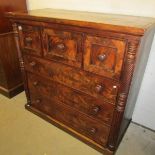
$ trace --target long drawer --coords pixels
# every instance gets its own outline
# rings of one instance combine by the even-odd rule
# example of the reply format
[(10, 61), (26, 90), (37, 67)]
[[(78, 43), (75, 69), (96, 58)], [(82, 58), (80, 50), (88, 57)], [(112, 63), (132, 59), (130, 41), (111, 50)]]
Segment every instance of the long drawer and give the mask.
[(80, 91), (90, 95), (98, 98), (102, 98), (111, 102), (115, 103), (116, 98), (118, 89), (118, 83), (103, 77), (92, 75), (91, 73), (82, 71), (81, 69), (77, 69), (64, 65), (57, 63), (53, 61), (49, 61), (42, 59), (26, 55), (24, 56), (25, 68), (26, 70), (37, 74), (40, 76), (41, 75), (49, 79), (60, 83), (76, 89)]
[(106, 145), (109, 133), (110, 127), (109, 127), (98, 122), (93, 119), (91, 119), (85, 115), (62, 104), (58, 103), (57, 103), (51, 99), (50, 100), (40, 95), (34, 94), (31, 93), (31, 106), (42, 112), (46, 115), (50, 116), (54, 119), (64, 124), (78, 132), (84, 135), (103, 146), (105, 146)]
[(55, 101), (58, 101), (70, 106), (71, 107), (76, 109), (94, 118), (104, 122), (105, 123), (110, 125), (112, 120), (114, 108), (114, 105), (110, 104), (106, 102), (102, 99), (97, 99), (88, 95), (86, 95), (75, 90), (54, 82), (50, 82), (50, 81), (44, 78), (36, 76), (36, 75), (29, 73), (28, 74), (28, 83), (30, 94), (32, 93), (39, 94), (43, 94), (48, 97)]

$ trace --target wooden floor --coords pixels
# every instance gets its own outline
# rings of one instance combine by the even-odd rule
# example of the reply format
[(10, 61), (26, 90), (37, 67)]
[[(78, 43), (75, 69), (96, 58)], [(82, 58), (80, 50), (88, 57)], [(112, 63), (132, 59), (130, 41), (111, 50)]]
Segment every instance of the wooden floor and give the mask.
[[(1, 95), (0, 96), (0, 155), (101, 155), (101, 154), (68, 134), (53, 126), (35, 115), (24, 109), (24, 105), (26, 102), (25, 94), (22, 93), (17, 96), (11, 99), (9, 99)], [(116, 154), (117, 155), (155, 155), (155, 133), (151, 131), (141, 127), (134, 124), (131, 124)]]

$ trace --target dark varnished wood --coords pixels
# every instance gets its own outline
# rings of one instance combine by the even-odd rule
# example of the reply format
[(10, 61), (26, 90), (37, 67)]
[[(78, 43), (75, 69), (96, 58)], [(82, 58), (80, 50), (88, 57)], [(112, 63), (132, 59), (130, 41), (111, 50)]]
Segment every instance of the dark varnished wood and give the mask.
[(61, 24), (53, 23), (52, 21), (52, 25), (50, 22), (34, 21), (30, 23), (30, 21), (28, 20), (23, 19), (21, 20), (13, 18), (13, 20), (11, 17), (11, 21), (17, 23), (19, 24), (17, 25), (31, 25), (35, 27), (42, 27), (56, 29), (60, 28), (58, 29), (62, 31), (78, 32), (90, 35), (90, 34), (94, 36), (102, 37), (104, 36), (105, 38), (105, 36), (112, 39), (112, 38), (115, 39), (122, 40), (122, 39), (124, 40), (129, 39), (134, 41), (135, 40), (140, 40), (140, 37), (138, 36), (125, 33), (120, 33), (112, 31), (106, 31), (98, 29), (83, 27), (82, 28), (77, 25), (73, 26), (67, 24), (63, 25), (65, 24)]
[(0, 33), (5, 33), (10, 32), (12, 31), (12, 27), (11, 24), (8, 19), (4, 16), (5, 12), (18, 11), (26, 11), (27, 9), (26, 5), (26, 1), (24, 0), (13, 0), (15, 1), (9, 0), (1, 0), (0, 3)]
[(82, 57), (81, 45), (82, 43), (82, 38), (81, 34), (70, 32), (58, 30), (50, 28), (44, 28), (42, 34), (43, 32), (43, 40), (44, 56), (52, 60), (57, 60), (57, 61), (72, 65), (72, 66), (81, 67)]
[(86, 36), (84, 46), (85, 51), (84, 54), (84, 69), (97, 74), (108, 77), (109, 78), (114, 78), (119, 79), (121, 72), (123, 61), (125, 49), (125, 41), (118, 40), (114, 39), (111, 39), (104, 37)]
[(19, 31), (20, 43), (22, 50), (23, 53), (26, 53), (34, 55), (41, 56), (42, 54), (42, 49), (40, 35), (41, 31), (40, 33), (40, 28), (36, 27), (34, 27), (27, 25), (22, 25), (18, 26)]
[(55, 119), (48, 115), (47, 115), (39, 110), (28, 104), (26, 104), (25, 107), (26, 109), (42, 118), (52, 124), (68, 133), (73, 136), (77, 138), (86, 144), (87, 144), (93, 148), (107, 155), (113, 155), (113, 152), (108, 149), (107, 148), (102, 146), (103, 145), (100, 145), (89, 138), (80, 133), (76, 131), (71, 128), (70, 128), (66, 125)]
[(113, 115), (114, 105), (108, 103), (103, 100), (105, 99), (100, 99), (89, 96), (73, 89), (71, 89), (62, 85), (48, 80), (29, 73), (28, 76), (28, 84), (30, 92), (31, 95), (31, 93), (36, 94), (43, 94), (48, 98), (52, 98), (53, 101), (58, 101), (65, 104), (94, 118), (102, 121), (105, 123), (110, 125), (112, 120)]
[(120, 129), (120, 125), (122, 121), (127, 99), (129, 91), (129, 85), (131, 84), (131, 80), (133, 75), (133, 71), (135, 66), (135, 62), (138, 48), (139, 46), (139, 42), (129, 42), (126, 50), (127, 50), (126, 56), (125, 59), (126, 59), (125, 61), (123, 73), (121, 79), (121, 86), (119, 90), (117, 101), (117, 105), (114, 113), (114, 117), (110, 134), (109, 141), (108, 145), (109, 149), (113, 150), (117, 147), (119, 142), (118, 141), (117, 139), (119, 134)]
[(23, 91), (23, 82), (21, 76), (19, 65), (18, 57), (17, 55), (17, 51), (15, 43), (13, 36), (13, 32), (11, 24), (8, 19), (4, 16), (5, 12), (12, 11), (19, 11), (23, 10), (26, 11), (26, 1), (24, 0), (13, 0), (15, 1), (9, 0), (1, 0), (0, 3), (0, 93), (10, 98), (14, 96), (20, 92)]
[(19, 19), (27, 19), (31, 20), (48, 22), (68, 25), (77, 26), (77, 25), (81, 27), (92, 28), (117, 32), (130, 34), (135, 35), (143, 35), (147, 29), (148, 27), (149, 29), (150, 25), (154, 24), (154, 18), (150, 18), (129, 16), (122, 15), (106, 14), (102, 13), (75, 11), (51, 9), (41, 9), (39, 10), (33, 10), (26, 12), (16, 12), (8, 13), (7, 16), (8, 17)]
[(81, 71), (83, 70), (72, 68), (73, 67), (63, 65), (55, 62), (49, 61), (44, 60), (39, 58), (24, 55), (25, 68), (26, 70), (32, 72), (36, 73), (37, 75), (41, 75), (47, 78), (60, 83), (76, 89), (82, 92), (84, 92), (95, 97), (103, 98), (104, 99), (109, 101), (113, 103), (115, 102), (118, 88), (118, 83), (105, 78), (96, 76), (86, 72)]
[[(86, 116), (67, 106), (65, 106), (62, 104), (54, 102), (52, 99), (50, 100), (46, 98), (41, 96), (42, 95), (38, 96), (35, 92), (35, 94), (31, 93), (31, 106), (32, 106), (41, 111), (47, 114), (53, 118), (67, 125), (77, 131), (84, 134), (86, 136), (96, 142), (103, 146), (105, 146), (108, 138), (109, 128), (110, 127), (105, 126), (102, 124)], [(61, 116), (60, 114), (61, 112)]]
[(21, 77), (21, 73), (20, 71), (18, 58), (16, 50), (15, 42), (14, 40), (13, 33), (8, 33), (6, 34), (0, 34), (0, 92), (6, 96), (8, 97), (12, 97), (22, 91), (23, 91), (23, 82)]
[[(8, 13), (6, 16), (10, 18), (13, 23), (15, 35), (20, 61), (20, 65), (22, 70), (28, 103), (26, 105), (27, 109), (40, 116), (46, 120), (68, 132), (98, 150), (107, 155), (114, 154), (123, 135), (131, 119), (126, 120), (125, 115), (128, 110), (126, 106), (130, 89), (138, 52), (141, 39), (145, 32), (152, 29), (155, 23), (155, 19), (149, 18), (114, 15), (95, 13), (67, 11), (61, 10), (44, 9), (44, 10), (29, 11), (28, 13)], [(23, 49), (27, 50), (25, 53)]]

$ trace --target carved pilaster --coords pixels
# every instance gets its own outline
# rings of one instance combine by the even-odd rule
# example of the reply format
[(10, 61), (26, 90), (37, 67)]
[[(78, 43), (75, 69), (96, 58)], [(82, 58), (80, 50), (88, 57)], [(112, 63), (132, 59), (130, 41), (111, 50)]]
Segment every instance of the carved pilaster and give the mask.
[(121, 83), (121, 92), (126, 93), (128, 93), (129, 87), (133, 73), (134, 67), (135, 65), (136, 55), (139, 44), (138, 42), (131, 42), (129, 43), (128, 44), (128, 49), (125, 61), (125, 65), (122, 76)]
[(18, 29), (18, 27), (16, 23), (13, 23), (13, 26), (14, 36), (16, 44), (18, 55), (20, 66), (21, 71), (24, 84), (25, 91), (27, 99), (27, 105), (30, 105), (30, 98), (28, 90), (27, 80), (26, 71), (25, 73), (24, 63), (21, 50), (20, 49), (19, 38), (19, 34), (21, 30), (22, 29)]
[(119, 132), (120, 128), (120, 126), (123, 116), (126, 104), (127, 99), (130, 86), (135, 64), (136, 56), (138, 50), (139, 42), (129, 42), (128, 45), (126, 54), (125, 59), (123, 71), (121, 77), (121, 81), (118, 95), (117, 99), (117, 103), (115, 109), (112, 125), (111, 129), (108, 143), (108, 147), (110, 150), (114, 150), (116, 146)]
[(122, 93), (120, 94), (119, 95), (118, 100), (116, 108), (117, 111), (122, 112), (123, 112), (125, 107), (124, 104), (126, 100), (127, 96), (127, 94), (126, 93)]

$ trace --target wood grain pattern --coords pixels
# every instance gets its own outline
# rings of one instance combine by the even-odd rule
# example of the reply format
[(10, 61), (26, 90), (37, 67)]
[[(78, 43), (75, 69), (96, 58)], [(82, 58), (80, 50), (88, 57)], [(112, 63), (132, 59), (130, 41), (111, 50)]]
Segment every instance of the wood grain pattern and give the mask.
[(102, 13), (87, 12), (77, 11), (62, 10), (52, 9), (40, 9), (36, 10), (32, 10), (28, 12), (15, 12), (9, 13), (5, 16), (18, 19), (26, 19), (38, 21), (43, 21), (69, 25), (76, 26), (91, 28), (93, 28), (112, 31), (119, 32), (136, 35), (143, 35), (146, 30), (146, 29), (150, 27), (150, 25), (154, 24), (155, 20), (154, 18), (138, 17), (123, 15), (106, 14)]
[(0, 93), (10, 98), (16, 95), (22, 91), (23, 91), (23, 82), (21, 76), (19, 65), (18, 57), (17, 55), (17, 51), (13, 35), (13, 31), (12, 29), (11, 22), (4, 16), (5, 12), (12, 11), (19, 11), (23, 10), (26, 11), (26, 1), (24, 0), (13, 0), (15, 1), (9, 0), (1, 0), (0, 3)]
[[(150, 31), (153, 27), (155, 22), (154, 18), (149, 18), (113, 15), (96, 13), (76, 12), (60, 10), (45, 9), (43, 10), (30, 11), (27, 13), (9, 13), (5, 16), (9, 17), (14, 24), (14, 28), (22, 72), (23, 74), (27, 98), (28, 102), (25, 107), (34, 113), (78, 138), (99, 151), (108, 155), (114, 154), (117, 148), (121, 138), (130, 121), (129, 119), (126, 124), (124, 116), (129, 109), (126, 106), (131, 85), (132, 78), (136, 62), (137, 53), (139, 52), (139, 45), (142, 37), (146, 31)], [(25, 41), (23, 45), (21, 40), (26, 41), (26, 47), (35, 49), (33, 53), (27, 50), (27, 52), (22, 52), (25, 45)]]
[(1, 34), (0, 35), (0, 72), (0, 92), (6, 96), (10, 98), (17, 94), (23, 90), (23, 83), (19, 66), (18, 56), (17, 54), (16, 47), (13, 35), (14, 35), (12, 31), (11, 33)]
[[(109, 128), (110, 127), (105, 126), (94, 120), (87, 117), (81, 113), (66, 106), (65, 106), (62, 104), (57, 103), (53, 101), (41, 96), (37, 97), (39, 96), (36, 94), (32, 94), (31, 92), (31, 106), (32, 106), (41, 111), (47, 114), (53, 118), (67, 125), (77, 131), (92, 139), (96, 142), (102, 145), (103, 146), (105, 146), (108, 138)], [(61, 112), (61, 116), (60, 114)]]
[(82, 112), (94, 118), (94, 119), (98, 119), (98, 120), (110, 125), (112, 120), (113, 115), (114, 107), (113, 105), (106, 102), (102, 99), (95, 98), (84, 94), (77, 91), (73, 89), (71, 89), (60, 84), (53, 82), (50, 81), (41, 77), (41, 78), (35, 75), (28, 73), (28, 86), (30, 91), (30, 95), (31, 93), (36, 94), (38, 94), (38, 96), (42, 94), (48, 98), (52, 98), (53, 101), (58, 101), (65, 104), (70, 106), (70, 107)]
[[(74, 88), (82, 92), (84, 92), (92, 96), (102, 98), (110, 102), (114, 103), (116, 99), (118, 83), (107, 79), (102, 77), (98, 77), (89, 73), (83, 71), (79, 69), (75, 69), (71, 67), (67, 66), (57, 63), (50, 61), (46, 61), (46, 60), (30, 56), (24, 56), (25, 68), (26, 70), (37, 74), (37, 75), (41, 75), (49, 79), (60, 83), (64, 85), (66, 85), (72, 88)], [(117, 87), (112, 87), (115, 86)]]
[(58, 60), (56, 61), (61, 62), (72, 65), (72, 66), (81, 67), (82, 57), (81, 45), (82, 43), (82, 38), (81, 34), (58, 30), (50, 28), (43, 29), (43, 38), (44, 56), (49, 59), (54, 60)]
[(99, 151), (107, 155), (113, 155), (113, 152), (108, 149), (105, 147), (99, 144), (87, 137), (71, 128), (57, 120), (48, 115), (44, 115), (46, 114), (42, 112), (36, 108), (32, 106), (30, 106), (26, 104), (25, 107), (28, 110), (36, 115), (40, 117), (46, 121), (54, 125), (60, 129), (75, 137), (80, 140), (86, 144)]
[(123, 61), (125, 49), (125, 41), (118, 40), (101, 37), (90, 36), (86, 36), (85, 43), (84, 63), (84, 69), (97, 74), (108, 77), (109, 78), (115, 78), (119, 80), (121, 72)]

